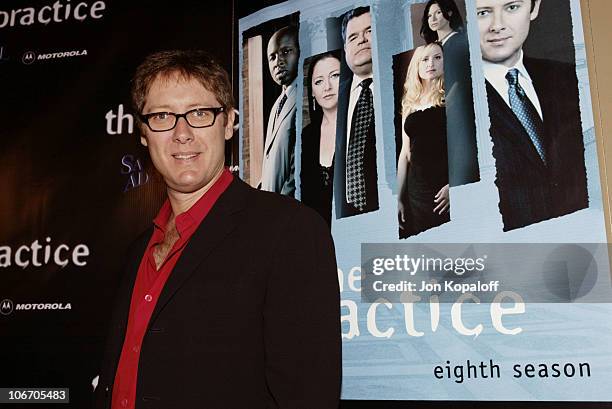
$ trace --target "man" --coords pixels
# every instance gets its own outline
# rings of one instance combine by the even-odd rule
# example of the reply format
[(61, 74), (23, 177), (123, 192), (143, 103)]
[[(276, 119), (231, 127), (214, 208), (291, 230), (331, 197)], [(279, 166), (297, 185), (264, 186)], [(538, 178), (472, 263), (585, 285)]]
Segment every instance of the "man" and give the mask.
[(497, 184), (500, 197), (500, 209), (506, 231), (570, 213), (588, 206), (582, 135), (578, 97), (578, 88), (574, 65), (523, 56), (523, 45), (528, 36), (531, 22), (538, 17), (541, 0), (477, 0), (477, 17), (480, 34), (480, 44), (484, 65), (491, 123), (490, 129), (497, 168)]
[(379, 209), (377, 185), (376, 150), (376, 141), (374, 123), (373, 93), (375, 88), (372, 81), (371, 18), (369, 7), (358, 7), (345, 14), (342, 21), (342, 36), (344, 43), (345, 59), (350, 71), (348, 76), (344, 73), (340, 86), (337, 124), (335, 169), (334, 173), (336, 213), (337, 219), (373, 211)]
[(282, 87), (282, 91), (271, 109), (267, 127), (262, 168), (261, 183), (261, 189), (293, 196), (295, 191), (294, 168), (296, 93), (296, 81), (299, 56), (298, 31), (296, 27), (288, 26), (282, 28), (273, 34), (269, 41), (267, 49), (268, 63), (270, 74), (275, 82)]
[(313, 212), (290, 199), (250, 188), (224, 168), (224, 143), (232, 136), (234, 119), (232, 95), (227, 73), (205, 53), (196, 51), (170, 51), (152, 54), (138, 67), (133, 83), (132, 98), (140, 119), (141, 141), (148, 149), (153, 163), (167, 185), (167, 199), (151, 227), (134, 244), (129, 252), (113, 315), (96, 397), (96, 408), (330, 408), (337, 408), (340, 386), (340, 354), (339, 295), (333, 246), (326, 224)]

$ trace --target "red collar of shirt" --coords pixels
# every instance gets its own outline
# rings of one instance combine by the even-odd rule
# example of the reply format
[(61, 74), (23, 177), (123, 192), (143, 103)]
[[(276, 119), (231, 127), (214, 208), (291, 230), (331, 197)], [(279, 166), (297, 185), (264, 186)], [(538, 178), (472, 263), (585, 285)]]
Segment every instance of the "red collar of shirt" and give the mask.
[[(226, 189), (233, 180), (233, 176), (227, 168), (224, 168), (219, 178), (202, 196), (193, 206), (186, 211), (176, 216), (175, 223), (177, 231), (182, 238), (188, 230), (194, 230), (199, 225), (209, 212), (219, 197)], [(159, 229), (164, 232), (172, 212), (169, 200), (167, 199), (153, 221), (155, 229)]]

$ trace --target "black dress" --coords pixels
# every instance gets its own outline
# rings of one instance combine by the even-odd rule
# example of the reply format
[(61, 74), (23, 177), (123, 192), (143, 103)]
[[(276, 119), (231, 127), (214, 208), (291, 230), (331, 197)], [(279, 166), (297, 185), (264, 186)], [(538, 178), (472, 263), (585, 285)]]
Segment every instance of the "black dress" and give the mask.
[(421, 232), (450, 221), (448, 210), (441, 215), (432, 211), (436, 207), (435, 196), (449, 181), (448, 170), (448, 160), (446, 136), (446, 116), (444, 107), (431, 107), (421, 111), (416, 111), (408, 115), (404, 124), (404, 129), (410, 140), (410, 149), (411, 155), (407, 178), (407, 201), (408, 215), (404, 229), (400, 231), (400, 237), (407, 237)]
[(334, 173), (333, 166), (327, 167), (321, 165), (319, 160), (320, 156), (320, 125), (316, 125), (311, 123), (304, 128), (302, 132), (301, 177), (301, 201), (318, 212), (325, 220), (330, 227), (331, 225), (331, 210), (333, 191), (333, 177)]

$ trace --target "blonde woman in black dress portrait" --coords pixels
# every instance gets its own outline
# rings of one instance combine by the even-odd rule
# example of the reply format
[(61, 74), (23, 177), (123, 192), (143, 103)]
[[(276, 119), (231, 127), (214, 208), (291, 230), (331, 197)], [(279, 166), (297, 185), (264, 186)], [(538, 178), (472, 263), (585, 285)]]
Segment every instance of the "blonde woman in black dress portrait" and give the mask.
[(415, 49), (408, 67), (401, 103), (403, 131), (401, 149), (398, 160), (398, 215), (401, 239), (424, 231), (449, 221), (449, 191), (448, 160), (446, 136), (446, 120), (444, 92), (443, 52), (440, 43), (432, 43)]
[(331, 209), (333, 190), (333, 167), (336, 137), (336, 123), (340, 69), (340, 56), (339, 51), (331, 51), (309, 58), (308, 74), (305, 80), (307, 90), (310, 122), (302, 131), (301, 182), (301, 199), (303, 203), (318, 211), (321, 216), (331, 225)]

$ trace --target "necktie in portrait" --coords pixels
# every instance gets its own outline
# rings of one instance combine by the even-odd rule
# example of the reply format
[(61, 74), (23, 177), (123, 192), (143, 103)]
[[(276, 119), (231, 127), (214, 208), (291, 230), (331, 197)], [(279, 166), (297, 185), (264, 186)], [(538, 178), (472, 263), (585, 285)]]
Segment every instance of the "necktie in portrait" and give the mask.
[(519, 83), (519, 69), (513, 68), (505, 75), (509, 85), (509, 96), (510, 106), (515, 115), (529, 136), (538, 154), (546, 165), (546, 153), (544, 148), (543, 133), (543, 122), (534, 106), (527, 96), (524, 90)]
[(349, 144), (346, 172), (347, 182), (347, 202), (351, 204), (362, 212), (366, 207), (365, 167), (364, 162), (365, 153), (368, 141), (367, 140), (369, 129), (374, 116), (373, 101), (372, 92), (369, 85), (373, 82), (371, 78), (367, 78), (360, 83), (361, 91), (353, 114), (351, 132)]

